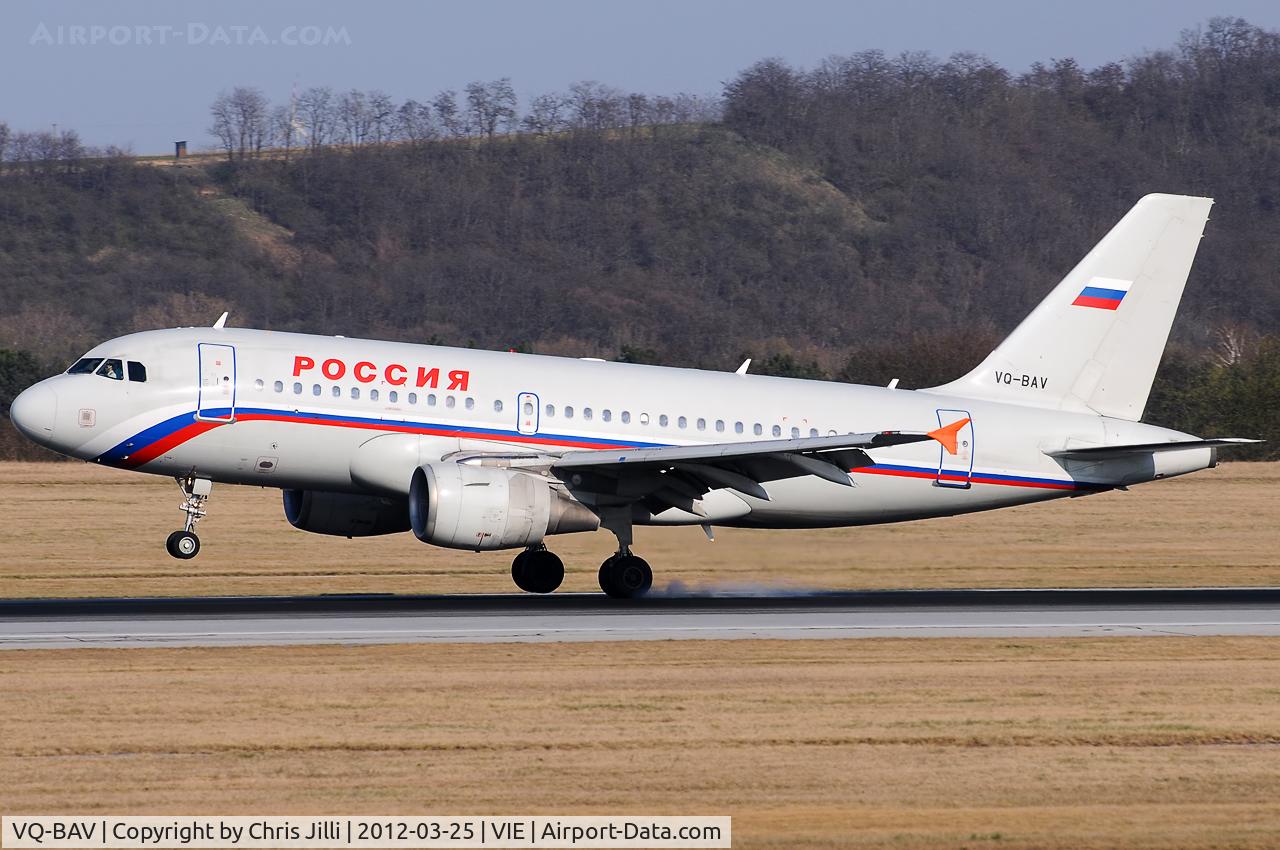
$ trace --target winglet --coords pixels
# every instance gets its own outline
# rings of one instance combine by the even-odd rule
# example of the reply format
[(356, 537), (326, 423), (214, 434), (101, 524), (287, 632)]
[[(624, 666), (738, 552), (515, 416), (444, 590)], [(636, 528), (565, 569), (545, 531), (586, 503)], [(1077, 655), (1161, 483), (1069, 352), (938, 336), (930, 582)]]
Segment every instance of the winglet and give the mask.
[(230, 312), (224, 312), (212, 326), (215, 329), (220, 329), (224, 328)]
[(955, 455), (957, 451), (958, 432), (971, 421), (968, 417), (927, 433), (927, 436), (939, 442), (949, 454)]

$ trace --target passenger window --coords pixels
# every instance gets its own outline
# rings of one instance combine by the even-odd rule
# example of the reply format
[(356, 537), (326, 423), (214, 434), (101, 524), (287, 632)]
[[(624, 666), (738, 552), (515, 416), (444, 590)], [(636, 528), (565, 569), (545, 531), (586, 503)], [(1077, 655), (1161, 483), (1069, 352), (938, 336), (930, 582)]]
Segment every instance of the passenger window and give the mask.
[(631, 415), (629, 411), (623, 411), (621, 414), (621, 420), (623, 424), (629, 424), (631, 420)]
[(588, 407), (583, 409), (582, 414), (584, 420), (591, 420), (593, 417), (593, 412), (591, 408)]
[[(502, 412), (504, 406), (502, 400), (495, 400), (493, 406), (495, 412)], [(532, 415), (532, 405), (528, 405), (529, 409), (529, 414)]]
[(97, 375), (109, 378), (113, 380), (123, 380), (124, 376), (123, 371), (123, 364), (121, 360), (117, 359), (105, 359), (96, 372)]
[(397, 403), (398, 399), (398, 392), (393, 390), (389, 392), (388, 397), (388, 401), (393, 404)]
[(435, 406), (437, 400), (435, 394), (428, 394), (426, 398), (428, 406)]
[(678, 427), (681, 429), (685, 429), (687, 426), (687, 420), (685, 416), (680, 416), (677, 421)]
[(774, 425), (772, 428), (772, 436), (776, 437), (780, 437), (782, 433), (781, 427), (778, 425)]
[(736, 421), (734, 427), (735, 433), (740, 434), (744, 434), (744, 423), (740, 421)]
[[(143, 364), (132, 361), (127, 362), (128, 377), (131, 382), (146, 382), (147, 378), (146, 368)], [(263, 385), (263, 381), (259, 380), (256, 383), (257, 388), (261, 389)]]
[(601, 410), (601, 417), (602, 421), (606, 422), (610, 422), (612, 418), (611, 410), (607, 409)]
[(352, 386), (350, 393), (350, 397), (354, 400), (358, 400), (360, 397), (360, 388)]
[(296, 395), (300, 395), (302, 392), (302, 384), (299, 382), (295, 382), (293, 385), (293, 393)]
[(407, 397), (407, 400), (410, 405), (417, 405), (417, 394), (413, 392), (410, 392)]
[(456, 398), (451, 395), (445, 397), (445, 404), (446, 408), (453, 409), (456, 405)]
[(283, 393), (284, 386), (282, 381), (276, 380), (273, 385), (274, 392), (279, 393)]
[(809, 437), (814, 438), (819, 437), (819, 431), (815, 428), (811, 428), (809, 432)]
[(369, 393), (369, 401), (379, 401), (379, 390), (375, 389), (371, 389)]
[(313, 396), (320, 396), (322, 392), (322, 387), (318, 384), (314, 384), (312, 390)]
[(340, 398), (342, 393), (341, 389), (338, 385), (331, 386), (331, 393), (332, 397), (336, 398)]
[(660, 427), (667, 427), (669, 422), (669, 417), (665, 414), (659, 415), (658, 423)]
[(465, 400), (465, 407), (468, 411), (474, 409), (475, 403), (474, 398), (468, 396)]
[(700, 417), (697, 421), (697, 430), (702, 431), (706, 429), (706, 420)]
[(263, 379), (255, 379), (255, 389), (260, 391), (263, 390), (265, 385)]
[(763, 426), (759, 423), (755, 423), (753, 426), (753, 433), (758, 436), (763, 434)]
[(800, 437), (800, 429), (793, 426), (791, 430), (791, 438), (795, 439)]
[(574, 408), (571, 406), (565, 406), (564, 411), (564, 416), (568, 419), (572, 419), (574, 415)]
[(555, 406), (551, 404), (547, 404), (545, 407), (545, 415), (550, 418), (555, 416), (556, 411)]
[(722, 420), (716, 420), (715, 427), (716, 432), (725, 432), (725, 422)]
[(650, 421), (650, 416), (645, 412), (639, 413), (639, 424), (644, 425), (648, 425)]

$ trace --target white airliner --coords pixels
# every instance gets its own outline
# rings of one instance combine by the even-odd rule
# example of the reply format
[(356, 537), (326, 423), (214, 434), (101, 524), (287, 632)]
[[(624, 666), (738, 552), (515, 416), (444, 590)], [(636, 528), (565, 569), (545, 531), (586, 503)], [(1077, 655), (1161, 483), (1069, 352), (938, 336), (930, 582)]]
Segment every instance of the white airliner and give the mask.
[(193, 527), (203, 517), (213, 482), (279, 487), (289, 523), (306, 531), (352, 537), (412, 531), (424, 543), (467, 550), (520, 549), (511, 572), (520, 589), (546, 594), (561, 585), (565, 567), (543, 544), (549, 535), (606, 528), (616, 536), (619, 549), (599, 567), (600, 586), (611, 597), (635, 597), (649, 590), (653, 572), (630, 548), (632, 524), (726, 526), (801, 528), (861, 525), (959, 514), (1114, 489), (1216, 466), (1217, 447), (1255, 441), (1200, 438), (1139, 422), (1212, 202), (1206, 198), (1149, 194), (1136, 205), (982, 364), (951, 384), (914, 391), (749, 375), (648, 366), (232, 328), (223, 325), (135, 333), (97, 345), (67, 370), (24, 391), (12, 404), (11, 420), (30, 439), (63, 454), (104, 465), (175, 477), (185, 495), (186, 528), (169, 535), (169, 554), (191, 559), (201, 547)]

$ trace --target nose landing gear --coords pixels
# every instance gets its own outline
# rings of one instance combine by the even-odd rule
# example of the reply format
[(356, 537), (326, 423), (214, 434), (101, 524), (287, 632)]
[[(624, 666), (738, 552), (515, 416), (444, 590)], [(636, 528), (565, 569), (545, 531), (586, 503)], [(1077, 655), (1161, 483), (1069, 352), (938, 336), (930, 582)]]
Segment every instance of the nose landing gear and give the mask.
[(195, 525), (206, 515), (205, 506), (210, 496), (212, 485), (211, 480), (187, 476), (176, 480), (185, 497), (184, 501), (179, 507), (186, 515), (185, 529), (172, 532), (166, 542), (166, 549), (172, 557), (185, 560), (194, 558), (200, 550), (200, 540), (194, 532)]

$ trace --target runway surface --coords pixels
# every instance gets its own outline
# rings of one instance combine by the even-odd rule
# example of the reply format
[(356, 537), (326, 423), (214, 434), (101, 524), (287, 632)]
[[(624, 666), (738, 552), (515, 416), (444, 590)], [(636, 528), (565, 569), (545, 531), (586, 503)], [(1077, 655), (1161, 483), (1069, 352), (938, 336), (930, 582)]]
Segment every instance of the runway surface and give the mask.
[(147, 647), (490, 642), (529, 642), (773, 638), (1142, 636), (1146, 635), (1280, 635), (1280, 588), (1200, 588), (1186, 589), (917, 590), (769, 595), (662, 595), (625, 603), (595, 594), (460, 596), (357, 595), (339, 596), (0, 600), (0, 649), (98, 647)]

